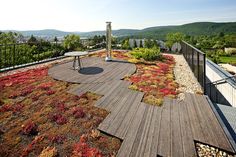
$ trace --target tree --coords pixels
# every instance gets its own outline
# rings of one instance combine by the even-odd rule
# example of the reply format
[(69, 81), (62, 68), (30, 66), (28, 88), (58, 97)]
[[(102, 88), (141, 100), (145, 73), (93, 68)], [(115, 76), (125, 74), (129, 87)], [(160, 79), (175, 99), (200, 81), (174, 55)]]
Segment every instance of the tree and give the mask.
[(218, 36), (220, 37), (224, 37), (225, 34), (222, 32), (220, 32)]
[(143, 43), (141, 38), (140, 41), (139, 47), (142, 48), (143, 47)]
[(66, 50), (71, 51), (78, 49), (76, 48), (81, 48), (82, 44), (81, 46), (80, 40), (80, 36), (79, 35), (71, 34), (72, 35), (68, 35), (64, 37), (64, 40), (63, 45)]
[(32, 35), (31, 36), (28, 40), (27, 43), (37, 43), (38, 42), (37, 38)]
[(144, 47), (146, 48), (150, 48), (154, 47), (154, 42), (150, 39), (148, 39), (143, 42), (145, 42)]
[(56, 36), (55, 35), (54, 42), (56, 42), (57, 44), (58, 40)]
[(177, 33), (168, 33), (166, 37), (166, 41), (167, 39), (166, 44), (166, 45), (171, 48), (174, 43), (182, 41), (184, 38), (184, 34), (179, 32), (175, 32)]
[(225, 35), (224, 38), (225, 42), (225, 46), (228, 47), (236, 47), (236, 35)]
[(8, 43), (15, 43), (17, 40), (17, 38), (19, 34), (14, 32), (2, 32), (0, 35), (0, 43), (5, 43), (3, 44)]
[(137, 46), (136, 40), (134, 38), (134, 48), (138, 47)]
[(130, 49), (129, 40), (130, 39), (126, 39), (124, 40), (123, 40), (122, 44), (121, 48), (122, 46), (122, 49)]

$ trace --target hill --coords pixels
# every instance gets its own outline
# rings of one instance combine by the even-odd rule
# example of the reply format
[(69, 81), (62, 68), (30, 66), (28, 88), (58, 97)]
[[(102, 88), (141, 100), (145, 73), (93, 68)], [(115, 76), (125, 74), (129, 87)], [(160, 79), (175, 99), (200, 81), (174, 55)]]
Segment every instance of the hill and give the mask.
[[(136, 29), (127, 29), (113, 30), (112, 33), (114, 36), (121, 37), (145, 38), (161, 39), (165, 39), (166, 34), (168, 33), (177, 32), (181, 32), (187, 35), (213, 35), (218, 34), (222, 32), (226, 34), (236, 34), (236, 22), (221, 23), (207, 22), (195, 22), (197, 23), (193, 23), (175, 26), (165, 26), (151, 27), (140, 30)], [(34, 36), (49, 37), (62, 37), (66, 35), (74, 33), (79, 35), (82, 37), (90, 37), (96, 35), (105, 35), (105, 31), (80, 32), (67, 32), (51, 29), (44, 29), (46, 30), (25, 31), (15, 31), (21, 33), (25, 36), (36, 35)]]
[(202, 22), (196, 22), (198, 23), (193, 23), (177, 26), (169, 26), (155, 27), (147, 28), (142, 30), (138, 33), (133, 36), (133, 37), (144, 38), (157, 38), (164, 39), (167, 33), (180, 32), (181, 32), (187, 35), (215, 35), (220, 33), (221, 32), (225, 33), (226, 34), (236, 34), (236, 22), (228, 23), (222, 23)]

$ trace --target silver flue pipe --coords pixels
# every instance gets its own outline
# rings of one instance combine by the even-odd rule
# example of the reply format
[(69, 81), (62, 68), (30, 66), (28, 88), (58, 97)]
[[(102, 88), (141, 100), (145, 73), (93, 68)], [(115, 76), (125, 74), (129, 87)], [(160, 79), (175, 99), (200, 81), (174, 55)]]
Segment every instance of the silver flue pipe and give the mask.
[(106, 22), (106, 52), (107, 50), (106, 55), (105, 61), (111, 61), (112, 60), (111, 51), (111, 22)]

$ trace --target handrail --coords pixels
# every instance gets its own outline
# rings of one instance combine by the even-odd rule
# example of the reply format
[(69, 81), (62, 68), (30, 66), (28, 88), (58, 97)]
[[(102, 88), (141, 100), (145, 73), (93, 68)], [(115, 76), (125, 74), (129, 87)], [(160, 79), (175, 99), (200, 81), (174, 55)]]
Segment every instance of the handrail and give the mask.
[[(218, 75), (222, 78), (227, 78), (232, 76), (232, 75), (223, 69), (213, 62), (211, 60), (207, 59), (206, 62), (207, 65), (215, 69), (216, 70)], [(236, 80), (232, 79), (227, 79), (226, 81), (235, 88), (236, 88)]]
[(219, 81), (221, 83), (220, 81), (225, 81), (226, 83), (228, 79), (234, 78), (235, 79), (231, 79), (236, 82), (235, 78), (236, 76), (236, 75), (231, 75), (233, 76), (229, 76), (225, 78), (211, 82), (209, 82), (206, 84), (217, 85)]
[(195, 47), (183, 40), (181, 41), (193, 49), (197, 51), (202, 54), (206, 54), (205, 53)]

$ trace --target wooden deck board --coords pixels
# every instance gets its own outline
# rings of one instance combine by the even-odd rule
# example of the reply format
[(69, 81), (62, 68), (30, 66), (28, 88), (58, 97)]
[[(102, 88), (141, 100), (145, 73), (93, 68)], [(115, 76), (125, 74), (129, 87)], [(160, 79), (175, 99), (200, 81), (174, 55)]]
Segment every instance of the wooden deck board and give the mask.
[(193, 115), (189, 115), (188, 111), (187, 110), (186, 103), (182, 101), (180, 102), (179, 103), (179, 117), (180, 121), (181, 135), (182, 139), (183, 155), (185, 157), (193, 156), (197, 156), (195, 149), (194, 139), (193, 137), (191, 128), (189, 120), (189, 116), (191, 116)]
[(140, 155), (145, 156), (149, 156), (149, 157), (158, 155), (157, 154), (157, 150), (159, 134), (160, 122), (160, 120), (162, 108), (160, 108), (152, 106), (153, 108), (153, 112), (152, 117), (150, 123), (150, 125), (147, 137), (146, 138), (146, 142), (145, 147), (142, 153), (140, 153)]
[(179, 156), (184, 156), (182, 141), (182, 137), (181, 130), (182, 129), (180, 123), (180, 114), (179, 116), (180, 109), (180, 105), (176, 99), (172, 100), (171, 109), (171, 155), (172, 157), (174, 156), (178, 157)]
[(212, 122), (211, 125), (210, 125), (206, 123), (210, 122), (208, 118), (207, 119), (208, 115), (205, 115), (204, 111), (205, 111), (206, 109), (207, 113), (206, 114), (210, 113), (209, 112), (206, 105), (203, 105), (204, 106), (204, 110), (202, 109), (201, 105), (198, 101), (197, 99), (198, 99), (195, 95), (189, 94), (188, 94), (191, 98), (194, 103), (195, 110), (198, 116), (198, 120), (199, 119), (202, 130), (201, 130), (204, 135), (204, 141), (200, 141), (202, 142), (217, 146), (218, 146), (218, 143), (216, 134), (215, 133), (214, 134), (215, 130), (212, 130)]
[(127, 112), (126, 117), (125, 117), (120, 125), (120, 127), (118, 128), (116, 133), (118, 137), (122, 137), (120, 138), (124, 139), (126, 134), (127, 134), (128, 130), (129, 127), (133, 119), (134, 115), (136, 112), (140, 104), (142, 98), (144, 94), (145, 93), (142, 93), (138, 92), (138, 94), (133, 103), (129, 111)]
[(106, 95), (96, 102), (95, 106), (98, 106), (102, 108), (106, 109), (110, 111), (108, 108), (109, 104), (112, 104), (112, 102), (119, 101), (117, 100), (121, 98), (121, 95), (125, 94), (123, 92), (123, 90), (126, 88), (121, 86), (119, 87), (113, 92), (108, 95)]
[(104, 121), (100, 124), (98, 128), (103, 131), (103, 130), (107, 130), (108, 128), (112, 123), (112, 122), (116, 116), (122, 108), (122, 107), (132, 94), (130, 91), (129, 93), (123, 96), (120, 100), (121, 101), (116, 101), (113, 105), (112, 113), (110, 113)]
[(161, 115), (161, 119), (160, 132), (158, 141), (158, 145), (157, 149), (158, 151), (158, 155), (165, 156), (170, 156), (171, 144), (171, 122), (170, 120), (171, 112), (170, 112), (172, 100), (168, 98), (165, 98), (163, 105), (163, 107)]
[(199, 96), (195, 95), (196, 99), (198, 102), (200, 108), (203, 108), (204, 106), (204, 110), (201, 110), (203, 115), (205, 116), (206, 121), (205, 125), (207, 122), (211, 122), (211, 125), (208, 125), (209, 129), (210, 129), (212, 134), (214, 134), (214, 137), (216, 141), (214, 144), (215, 146), (228, 151), (232, 151), (232, 147), (230, 146), (230, 142), (228, 141), (225, 133), (224, 132), (223, 128), (222, 128), (217, 120), (217, 119), (211, 108), (208, 104), (208, 102), (204, 96)]
[(194, 106), (193, 102), (192, 102), (191, 98), (185, 97), (185, 101), (187, 105), (186, 104), (187, 110), (187, 111), (189, 114), (189, 118), (191, 129), (194, 139), (200, 141), (204, 141), (205, 139), (203, 135), (200, 123), (196, 112), (193, 106)]
[(123, 142), (122, 143), (121, 147), (118, 152), (117, 157), (121, 157), (130, 156), (130, 154), (135, 143), (135, 138), (138, 137), (137, 135), (139, 128), (140, 125), (143, 119), (143, 114), (144, 116), (146, 111), (147, 107), (146, 109), (147, 106), (141, 103), (134, 117), (134, 121), (131, 123), (130, 128), (132, 128), (127, 134)]
[(108, 94), (104, 96), (100, 101), (99, 99), (95, 105), (105, 109), (109, 111), (111, 111), (111, 110), (113, 107), (115, 102), (119, 101), (119, 100), (123, 98), (126, 93), (128, 89), (127, 90), (126, 83), (122, 83), (121, 85), (117, 87), (115, 91), (110, 93), (108, 96)]
[(131, 152), (131, 156), (138, 156), (142, 157), (144, 154), (145, 148), (151, 147), (150, 146), (150, 142), (149, 145), (148, 145), (147, 144), (148, 135), (150, 130), (152, 117), (153, 116), (154, 106), (147, 106), (147, 113), (143, 119), (142, 123), (141, 124), (136, 138), (135, 143), (133, 147)]
[[(132, 96), (131, 94), (130, 96), (124, 104), (121, 109), (117, 114), (115, 118), (113, 120), (111, 124), (106, 130), (106, 132), (107, 132), (118, 137), (122, 139), (122, 137), (120, 137), (117, 133), (118, 128), (121, 127), (121, 123), (123, 122), (126, 117), (127, 114), (130, 109), (132, 105), (136, 105), (138, 104), (133, 104), (133, 102), (138, 93), (133, 91), (130, 92), (132, 92)], [(126, 127), (122, 127), (124, 128), (120, 128), (125, 130), (128, 128)], [(113, 114), (112, 112), (111, 114)]]

